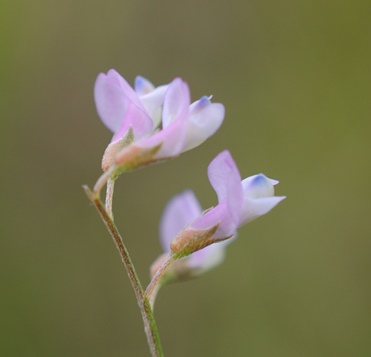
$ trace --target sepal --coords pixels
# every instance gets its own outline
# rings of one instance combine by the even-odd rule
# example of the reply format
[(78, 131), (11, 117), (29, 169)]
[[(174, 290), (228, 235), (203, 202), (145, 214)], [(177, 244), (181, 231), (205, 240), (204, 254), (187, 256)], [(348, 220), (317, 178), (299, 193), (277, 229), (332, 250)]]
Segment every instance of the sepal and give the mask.
[[(178, 259), (189, 255), (204, 248), (217, 241), (225, 240), (221, 239), (215, 240), (214, 235), (218, 228), (219, 224), (207, 229), (193, 229), (188, 226), (183, 230), (171, 241), (170, 245), (171, 253)], [(226, 237), (226, 239), (230, 237)]]
[(156, 159), (156, 153), (161, 149), (161, 144), (152, 147), (146, 148), (141, 147), (134, 144), (120, 151), (115, 157), (115, 165), (119, 168), (125, 171), (131, 171), (138, 168), (160, 161), (160, 160)]
[(116, 141), (110, 143), (107, 147), (104, 153), (102, 160), (102, 168), (104, 172), (108, 170), (115, 162), (115, 158), (117, 154), (125, 148), (129, 146), (134, 140), (134, 133), (132, 128), (130, 126), (130, 128), (124, 136), (120, 139)]

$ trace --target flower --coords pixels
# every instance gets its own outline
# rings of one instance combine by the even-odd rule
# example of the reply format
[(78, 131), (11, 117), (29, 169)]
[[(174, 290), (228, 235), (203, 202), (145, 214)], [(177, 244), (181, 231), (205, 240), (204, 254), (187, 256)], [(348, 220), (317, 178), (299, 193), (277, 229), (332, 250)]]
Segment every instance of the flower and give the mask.
[(102, 121), (114, 134), (111, 142), (107, 148), (103, 158), (102, 167), (105, 172), (114, 162), (114, 156), (121, 150), (132, 142), (146, 136), (150, 135), (161, 120), (161, 110), (168, 85), (163, 85), (155, 88), (152, 83), (143, 77), (139, 76), (135, 78), (135, 89), (133, 89), (121, 75), (112, 68), (107, 74), (100, 73), (96, 80), (94, 90), (94, 95), (97, 111)]
[(154, 123), (158, 122), (161, 108), (168, 85), (163, 85), (156, 88), (146, 78), (139, 76), (135, 78), (135, 91), (121, 75), (112, 68), (107, 74), (101, 73), (98, 76), (95, 83), (94, 94), (97, 111), (102, 121), (114, 134), (112, 142), (118, 141), (125, 136), (131, 126), (135, 140), (149, 134), (153, 131)]
[[(152, 278), (161, 270), (160, 285), (165, 285), (167, 282), (196, 276), (215, 267), (224, 260), (226, 247), (237, 235), (237, 228), (268, 212), (286, 197), (274, 197), (274, 186), (279, 182), (271, 179), (262, 174), (251, 176), (241, 181), (239, 172), (233, 159), (228, 151), (222, 151), (210, 164), (208, 168), (208, 174), (210, 182), (218, 196), (218, 205), (203, 212), (201, 207), (193, 192), (189, 190), (183, 192), (173, 197), (166, 206), (160, 222), (160, 240), (164, 253), (151, 265), (151, 274)], [(163, 265), (172, 262), (165, 271)]]
[[(173, 197), (166, 206), (163, 213), (160, 224), (160, 242), (165, 253), (159, 257), (151, 267), (151, 275), (153, 276), (167, 258), (171, 252), (170, 245), (172, 239), (190, 223), (202, 214), (202, 209), (195, 195), (191, 190), (187, 190)], [(208, 246), (188, 256), (174, 262), (167, 271), (165, 275), (165, 280), (172, 280), (196, 276), (211, 269), (219, 264), (224, 260), (225, 254), (225, 247), (232, 240), (227, 240), (222, 242)]]
[(241, 181), (240, 174), (236, 165), (233, 159), (228, 151), (222, 151), (210, 164), (208, 168), (208, 176), (210, 182), (217, 194), (218, 198), (218, 205), (206, 211), (195, 219), (191, 220), (187, 226), (177, 234), (170, 244), (171, 253), (179, 257), (187, 256), (214, 243), (228, 239), (232, 237), (237, 233), (237, 229), (243, 225), (265, 214), (286, 197), (282, 196), (274, 196), (274, 186), (279, 182), (268, 178), (264, 175), (260, 174), (249, 177)]
[(98, 77), (95, 84), (95, 100), (98, 113), (103, 122), (114, 134), (113, 138), (104, 155), (102, 165), (104, 172), (113, 165), (128, 170), (164, 159), (169, 159), (195, 147), (199, 145), (216, 132), (224, 120), (224, 106), (219, 103), (211, 103), (210, 97), (203, 97), (191, 105), (188, 85), (179, 78), (174, 79), (170, 84), (161, 86), (155, 88), (149, 81), (142, 77), (137, 77), (134, 90), (115, 70), (111, 70), (106, 74), (101, 73)]

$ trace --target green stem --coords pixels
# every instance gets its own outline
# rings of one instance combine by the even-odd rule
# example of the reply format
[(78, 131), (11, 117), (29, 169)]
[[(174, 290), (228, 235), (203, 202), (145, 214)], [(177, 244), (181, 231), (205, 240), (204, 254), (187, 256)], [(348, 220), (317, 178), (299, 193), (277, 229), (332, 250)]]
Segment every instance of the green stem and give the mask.
[(142, 316), (148, 343), (152, 356), (153, 357), (163, 357), (162, 349), (158, 331), (151, 307), (150, 308), (149, 300), (145, 297), (143, 289), (132, 262), (127, 249), (115, 224), (105, 209), (99, 198), (99, 191), (93, 193), (88, 186), (83, 186), (83, 188), (90, 201), (94, 204), (100, 216), (111, 236), (119, 252), (121, 258), (127, 271), (128, 276), (133, 288)]

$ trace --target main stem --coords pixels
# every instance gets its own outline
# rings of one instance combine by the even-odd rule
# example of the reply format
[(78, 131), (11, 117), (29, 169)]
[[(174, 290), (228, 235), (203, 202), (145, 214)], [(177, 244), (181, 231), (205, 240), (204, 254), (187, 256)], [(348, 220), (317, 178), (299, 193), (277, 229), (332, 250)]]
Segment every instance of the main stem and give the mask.
[(83, 186), (85, 192), (90, 200), (94, 205), (111, 236), (118, 250), (123, 263), (127, 271), (128, 276), (134, 291), (143, 319), (147, 341), (151, 351), (152, 357), (163, 357), (163, 353), (157, 327), (148, 298), (144, 294), (143, 289), (132, 262), (127, 249), (117, 228), (114, 222), (108, 214), (98, 196), (91, 191), (88, 186)]

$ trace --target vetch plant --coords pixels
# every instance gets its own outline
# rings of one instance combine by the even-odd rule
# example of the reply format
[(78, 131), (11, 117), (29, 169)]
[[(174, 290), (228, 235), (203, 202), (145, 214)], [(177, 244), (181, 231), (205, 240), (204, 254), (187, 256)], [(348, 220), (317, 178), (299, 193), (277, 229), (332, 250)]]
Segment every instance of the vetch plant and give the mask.
[[(172, 198), (166, 207), (160, 223), (160, 240), (164, 253), (154, 261), (150, 269), (151, 280), (146, 289), (143, 288), (122, 238), (114, 222), (112, 207), (115, 180), (121, 174), (154, 163), (171, 159), (201, 144), (218, 130), (224, 119), (224, 106), (219, 103), (211, 103), (211, 97), (205, 96), (191, 104), (189, 86), (180, 78), (174, 79), (171, 83), (156, 87), (144, 77), (137, 77), (133, 89), (119, 73), (112, 69), (107, 74), (101, 73), (95, 83), (94, 94), (98, 114), (103, 122), (114, 134), (111, 142), (106, 149), (102, 161), (103, 174), (98, 180), (92, 191), (84, 185), (85, 192), (98, 211), (119, 252), (129, 277), (141, 311), (148, 343), (152, 356), (163, 356), (162, 349), (153, 313), (155, 298), (160, 288), (170, 282), (182, 280), (200, 275), (221, 263), (224, 259), (226, 246), (236, 238), (238, 228), (268, 212), (286, 197), (274, 197), (274, 186), (279, 182), (260, 174), (242, 180), (238, 169), (229, 151), (225, 150), (214, 158), (208, 168), (209, 180), (218, 197), (218, 204), (204, 211), (192, 191), (188, 190)], [(106, 184), (105, 206), (101, 201), (100, 192)]]

